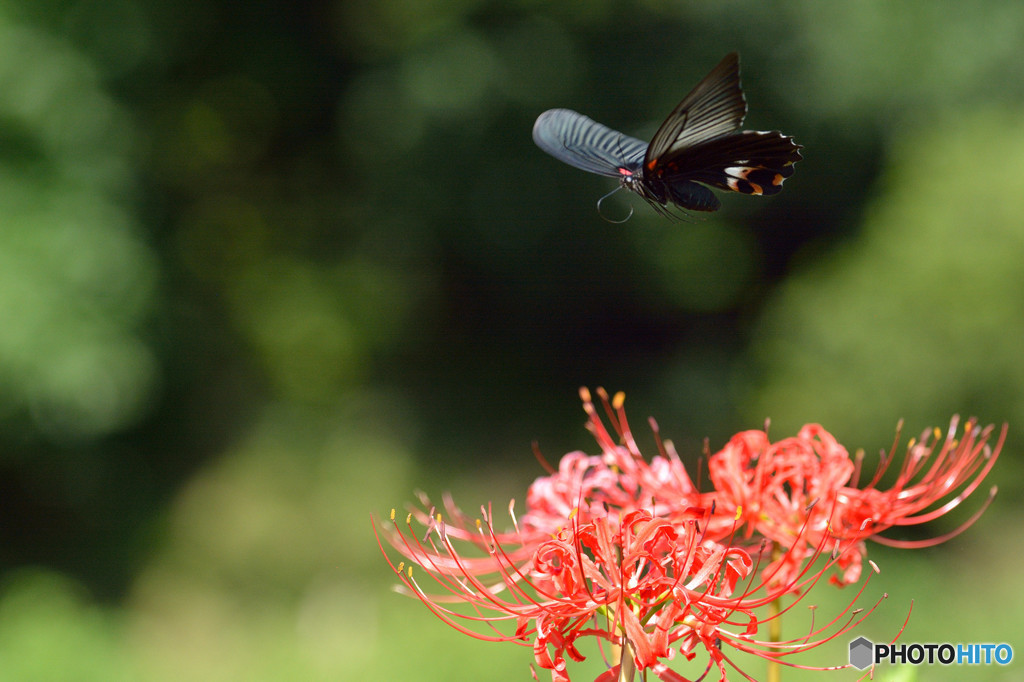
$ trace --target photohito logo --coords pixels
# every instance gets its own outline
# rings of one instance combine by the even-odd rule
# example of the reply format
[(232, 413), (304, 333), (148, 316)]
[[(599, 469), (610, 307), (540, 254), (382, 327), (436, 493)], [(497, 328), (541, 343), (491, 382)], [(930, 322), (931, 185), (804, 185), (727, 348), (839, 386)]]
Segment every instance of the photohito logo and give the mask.
[(862, 636), (850, 642), (849, 649), (849, 664), (860, 670), (879, 663), (920, 665), (925, 664), (958, 665), (1008, 665), (1013, 659), (1013, 648), (1007, 643), (921, 643), (875, 644)]

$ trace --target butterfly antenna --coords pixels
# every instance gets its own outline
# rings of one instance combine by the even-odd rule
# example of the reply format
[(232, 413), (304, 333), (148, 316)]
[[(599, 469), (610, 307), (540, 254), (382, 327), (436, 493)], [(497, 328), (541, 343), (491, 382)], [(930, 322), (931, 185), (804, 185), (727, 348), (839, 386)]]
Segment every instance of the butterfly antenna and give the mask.
[(614, 220), (606, 216), (602, 213), (601, 208), (603, 201), (623, 187), (620, 185), (602, 197), (597, 202), (597, 210), (600, 216), (607, 222), (615, 224), (621, 224), (626, 222), (630, 219), (634, 212), (634, 208), (630, 206), (629, 214), (624, 218), (620, 220)]

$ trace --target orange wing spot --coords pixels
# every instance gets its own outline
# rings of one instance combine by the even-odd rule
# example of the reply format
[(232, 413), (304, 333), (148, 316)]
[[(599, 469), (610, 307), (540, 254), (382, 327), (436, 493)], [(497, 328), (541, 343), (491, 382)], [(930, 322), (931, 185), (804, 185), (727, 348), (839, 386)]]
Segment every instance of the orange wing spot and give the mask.
[(774, 178), (773, 179), (773, 185), (777, 186), (781, 186), (783, 183), (785, 179), (781, 174), (776, 174)]
[(658, 161), (658, 159), (652, 159), (647, 165), (648, 170), (653, 171), (657, 165)]
[(750, 195), (759, 195), (763, 194), (763, 190), (761, 186), (751, 182), (747, 179), (743, 178), (729, 177), (727, 181), (727, 186), (733, 191)]

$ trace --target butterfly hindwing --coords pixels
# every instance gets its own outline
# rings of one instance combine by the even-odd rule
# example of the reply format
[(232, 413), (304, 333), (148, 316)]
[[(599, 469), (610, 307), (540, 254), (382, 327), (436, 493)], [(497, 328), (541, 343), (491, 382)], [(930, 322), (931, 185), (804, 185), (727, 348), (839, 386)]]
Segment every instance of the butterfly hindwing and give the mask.
[(698, 145), (668, 154), (661, 160), (657, 173), (660, 180), (670, 187), (680, 183), (700, 182), (725, 190), (756, 195), (772, 195), (781, 191), (783, 181), (794, 173), (794, 163), (801, 159), (800, 147), (789, 137), (777, 132), (746, 131), (713, 139)]
[(709, 188), (691, 181), (680, 181), (668, 185), (668, 192), (672, 202), (684, 209), (709, 212), (718, 210), (722, 203)]
[(537, 119), (533, 129), (533, 139), (540, 148), (557, 159), (582, 170), (610, 177), (622, 177), (622, 169), (637, 171), (647, 147), (647, 143), (614, 130), (572, 110), (564, 109), (554, 109), (543, 112)]

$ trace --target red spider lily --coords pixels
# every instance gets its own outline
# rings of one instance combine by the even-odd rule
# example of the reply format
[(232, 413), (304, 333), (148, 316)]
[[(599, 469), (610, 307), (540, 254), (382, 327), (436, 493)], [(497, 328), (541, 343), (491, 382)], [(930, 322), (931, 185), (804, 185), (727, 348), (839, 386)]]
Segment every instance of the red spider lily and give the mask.
[(649, 462), (641, 454), (632, 436), (623, 408), (624, 394), (618, 393), (610, 401), (603, 389), (597, 389), (618, 438), (613, 437), (607, 430), (594, 405), (589, 391), (585, 388), (579, 391), (588, 417), (587, 427), (595, 437), (602, 450), (601, 456), (590, 456), (580, 452), (569, 453), (562, 458), (557, 471), (546, 477), (539, 478), (531, 485), (527, 498), (527, 510), (522, 519), (523, 527), (553, 533), (565, 523), (571, 510), (576, 510), (584, 520), (610, 516), (612, 524), (621, 515), (642, 508), (660, 517), (672, 518), (679, 523), (706, 516), (705, 496), (699, 493), (670, 442), (659, 442), (660, 453)]
[[(841, 521), (844, 527), (880, 543), (896, 547), (915, 548), (940, 544), (964, 531), (977, 520), (994, 498), (997, 488), (993, 485), (983, 506), (958, 528), (939, 537), (918, 541), (900, 541), (882, 537), (877, 534), (894, 526), (908, 526), (928, 522), (949, 512), (975, 491), (994, 466), (1006, 439), (1007, 427), (1004, 423), (994, 447), (988, 443), (994, 429), (992, 424), (981, 428), (973, 417), (964, 426), (963, 435), (958, 438), (959, 417), (954, 415), (940, 447), (941, 430), (925, 431), (919, 440), (911, 440), (896, 481), (888, 490), (881, 490), (876, 487), (883, 474), (894, 459), (896, 446), (883, 458), (872, 480), (862, 488), (844, 488), (840, 495)], [(957, 494), (940, 507), (925, 512), (932, 505), (959, 490)]]
[(471, 552), (486, 544), (492, 571), (483, 575), (479, 558), (463, 558), (444, 522), (434, 520), (427, 538), (419, 541), (408, 518), (406, 531), (395, 528), (385, 536), (400, 552), (419, 565), (440, 590), (429, 594), (418, 581), (413, 570), (391, 564), (407, 590), (421, 599), (436, 616), (460, 631), (481, 639), (532, 645), (537, 665), (551, 671), (553, 682), (568, 681), (567, 660), (584, 660), (576, 641), (591, 636), (626, 651), (627, 660), (611, 666), (598, 680), (604, 682), (619, 679), (626, 662), (640, 672), (649, 670), (662, 681), (681, 682), (687, 679), (666, 665), (678, 653), (691, 660), (700, 648), (709, 655), (708, 668), (716, 667), (725, 681), (729, 647), (775, 661), (809, 650), (850, 630), (868, 615), (845, 612), (823, 628), (814, 629), (803, 638), (783, 643), (757, 638), (760, 627), (779, 615), (764, 617), (756, 613), (784, 594), (802, 594), (817, 582), (835, 559), (814, 571), (811, 566), (823, 547), (805, 564), (803, 571), (789, 584), (773, 588), (755, 578), (755, 562), (746, 550), (707, 540), (694, 521), (680, 525), (638, 509), (613, 522), (607, 515), (582, 524), (577, 515), (552, 537), (529, 547), (531, 558), (517, 562), (525, 546), (507, 547), (502, 543), (514, 535), (494, 533), (489, 512), (478, 528), (481, 541), (469, 544)]
[[(815, 547), (833, 534), (830, 522), (837, 503), (837, 495), (853, 475), (855, 467), (846, 450), (826, 431), (818, 425), (807, 425), (794, 437), (771, 443), (765, 431), (753, 430), (739, 433), (708, 460), (709, 477), (715, 488), (716, 509), (738, 519), (743, 537), (751, 538), (755, 533), (788, 550), (764, 570), (775, 573), (777, 581), (786, 582), (791, 574), (800, 571), (802, 563)], [(858, 536), (854, 536), (856, 550), (845, 552), (840, 568), (852, 582), (859, 576), (862, 554)]]
[[(748, 538), (755, 532), (790, 550), (765, 570), (780, 568), (779, 579), (785, 581), (789, 572), (798, 571), (803, 560), (824, 537), (839, 535), (846, 550), (838, 566), (842, 573), (830, 580), (839, 586), (859, 579), (862, 561), (866, 555), (865, 538), (894, 546), (917, 547), (941, 543), (969, 527), (987, 507), (994, 494), (970, 520), (954, 532), (929, 540), (912, 543), (889, 540), (876, 534), (893, 526), (923, 523), (950, 511), (977, 488), (994, 465), (1005, 439), (1005, 425), (993, 450), (987, 443), (994, 427), (979, 428), (973, 419), (967, 423), (962, 439), (956, 439), (958, 418), (954, 416), (942, 447), (936, 452), (940, 432), (926, 431), (919, 442), (911, 442), (897, 481), (885, 492), (875, 487), (895, 455), (895, 448), (884, 458), (871, 482), (862, 489), (850, 482), (859, 467), (833, 437), (819, 425), (806, 425), (796, 437), (770, 443), (765, 431), (748, 431), (735, 435), (725, 447), (709, 459), (709, 477), (715, 487), (716, 509), (722, 513), (734, 513), (742, 525), (741, 533)], [(921, 512), (963, 486), (963, 491), (946, 504), (926, 514)], [(931, 466), (919, 481), (913, 480), (931, 459)]]
[[(708, 461), (712, 491), (700, 492), (669, 441), (657, 439), (658, 453), (648, 462), (639, 451), (626, 420), (623, 395), (598, 391), (610, 431), (587, 390), (581, 391), (588, 427), (600, 446), (601, 454), (570, 453), (530, 487), (521, 519), (509, 503), (511, 530), (498, 531), (489, 505), (476, 520), (462, 512), (447, 495), (442, 515), (423, 496), (402, 527), (391, 527), (377, 537), (382, 550), (385, 539), (434, 583), (423, 587), (412, 568), (390, 562), (408, 593), (416, 595), (435, 615), (459, 631), (481, 639), (531, 646), (538, 666), (551, 671), (553, 682), (569, 681), (567, 662), (585, 658), (577, 645), (584, 638), (595, 637), (610, 667), (596, 682), (631, 681), (637, 672), (670, 682), (687, 680), (667, 665), (678, 655), (690, 661), (703, 651), (709, 659), (699, 681), (716, 669), (722, 682), (729, 667), (751, 680), (729, 657), (730, 648), (800, 668), (786, 659), (847, 633), (869, 614), (851, 610), (868, 581), (838, 617), (794, 640), (779, 641), (777, 624), (828, 571), (839, 570), (829, 581), (841, 585), (858, 580), (866, 554), (864, 541), (891, 527), (926, 522), (949, 511), (976, 489), (996, 461), (1005, 437), (1005, 426), (993, 449), (987, 444), (993, 429), (970, 420), (958, 440), (956, 417), (940, 446), (938, 431), (911, 442), (896, 481), (887, 491), (877, 487), (893, 457), (895, 446), (866, 487), (856, 486), (861, 456), (854, 459), (822, 426), (806, 425), (796, 436), (771, 443), (765, 430), (739, 433)], [(953, 500), (929, 512), (928, 507), (959, 490)], [(980, 516), (980, 512), (959, 530), (927, 542), (934, 544), (953, 536)], [(413, 519), (427, 528), (421, 539), (413, 529)], [(768, 637), (758, 636), (766, 623), (772, 631)], [(899, 546), (923, 545), (886, 541)]]

